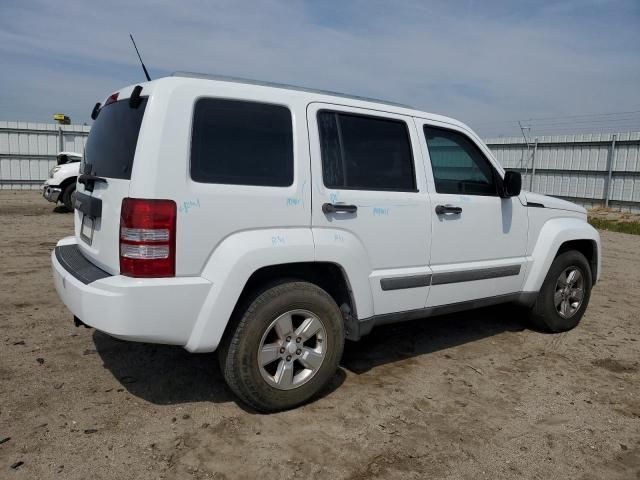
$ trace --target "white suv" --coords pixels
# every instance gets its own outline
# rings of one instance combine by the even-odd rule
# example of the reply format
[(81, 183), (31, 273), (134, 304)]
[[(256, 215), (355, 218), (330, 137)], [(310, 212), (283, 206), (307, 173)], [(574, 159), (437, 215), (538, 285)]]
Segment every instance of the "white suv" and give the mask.
[(357, 340), (374, 326), (507, 302), (525, 304), (539, 327), (556, 332), (568, 330), (579, 323), (600, 273), (600, 244), (598, 232), (588, 224), (585, 209), (563, 200), (520, 191), (520, 174), (504, 171), (481, 140), (464, 123), (391, 103), (300, 88), (203, 75), (179, 74), (119, 90), (97, 106), (75, 197), (75, 235), (61, 240), (52, 254), (55, 288), (77, 321), (121, 339), (179, 345), (194, 353), (218, 350), (221, 367), (230, 388), (257, 411), (273, 411), (297, 406), (317, 394), (336, 372), (346, 339)]

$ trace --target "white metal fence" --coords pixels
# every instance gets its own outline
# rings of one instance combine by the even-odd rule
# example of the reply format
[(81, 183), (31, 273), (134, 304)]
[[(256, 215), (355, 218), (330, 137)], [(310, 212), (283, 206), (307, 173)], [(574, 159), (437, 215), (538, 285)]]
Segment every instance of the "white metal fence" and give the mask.
[(0, 121), (0, 189), (30, 189), (39, 188), (47, 177), (49, 171), (56, 163), (56, 155), (61, 151), (71, 151), (83, 153), (90, 127), (86, 125), (62, 125), (42, 123)]
[(523, 138), (509, 138), (487, 139), (486, 143), (505, 168), (520, 171), (523, 175), (523, 188), (539, 193), (566, 198), (589, 207), (604, 206), (636, 212), (640, 211), (640, 132), (611, 134), (584, 134), (540, 137), (527, 144)]
[[(497, 138), (484, 140), (505, 168), (517, 170), (523, 174), (523, 187), (536, 192), (570, 199), (589, 207), (602, 205), (632, 211), (640, 211), (640, 132), (612, 134), (587, 134), (538, 137), (527, 144), (523, 138)], [(86, 125), (58, 125), (54, 124), (0, 121), (0, 189), (38, 189), (46, 177), (50, 168), (55, 165), (56, 155), (59, 151), (75, 151), (82, 154), (90, 128)]]

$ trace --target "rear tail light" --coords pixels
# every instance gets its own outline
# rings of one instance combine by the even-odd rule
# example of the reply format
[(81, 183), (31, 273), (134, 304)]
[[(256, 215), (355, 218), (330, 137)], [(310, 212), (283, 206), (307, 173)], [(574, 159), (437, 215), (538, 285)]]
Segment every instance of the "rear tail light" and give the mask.
[(125, 198), (122, 203), (120, 227), (120, 271), (122, 275), (134, 277), (170, 277), (175, 276), (176, 210), (176, 203), (171, 200), (165, 200)]

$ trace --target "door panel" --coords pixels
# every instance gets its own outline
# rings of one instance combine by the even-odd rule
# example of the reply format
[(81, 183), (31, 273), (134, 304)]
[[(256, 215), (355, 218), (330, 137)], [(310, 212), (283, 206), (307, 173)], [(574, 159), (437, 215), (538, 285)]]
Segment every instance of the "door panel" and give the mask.
[[(372, 311), (357, 311), (358, 317), (363, 318), (373, 315), (424, 308), (429, 286), (420, 278), (430, 274), (429, 262), (430, 240), (430, 210), (418, 138), (413, 120), (409, 117), (343, 106), (314, 103), (307, 108), (312, 172), (312, 222), (317, 261), (333, 261), (336, 247), (349, 247), (352, 257), (361, 259), (354, 271), (347, 273), (358, 277), (354, 282), (368, 279), (372, 294)], [(401, 142), (395, 136), (405, 125), (409, 148), (396, 148)], [(407, 170), (406, 155), (412, 155), (413, 168), (414, 172)], [(406, 175), (413, 175), (415, 179), (408, 187)], [(323, 152), (327, 168), (323, 169)], [(328, 112), (338, 114), (332, 119)], [(318, 118), (324, 123), (319, 127)]]
[[(433, 233), (431, 263), (433, 274), (432, 286), (427, 306), (440, 305), (512, 293), (520, 290), (525, 275), (525, 251), (527, 227), (526, 213), (517, 198), (503, 199), (496, 197), (468, 196), (445, 194), (433, 194), (433, 205), (454, 205), (463, 208), (459, 215), (432, 215)], [(452, 281), (444, 281), (449, 273), (455, 273), (459, 275), (448, 275)]]
[(447, 129), (439, 130), (436, 122), (427, 124), (417, 119), (417, 127), (421, 134), (421, 143), (426, 154), (427, 182), (434, 188), (431, 197), (433, 210), (431, 218), (432, 228), (431, 265), (433, 276), (427, 306), (435, 306), (507, 294), (520, 291), (526, 271), (526, 260), (525, 256), (528, 222), (526, 209), (517, 198), (502, 198), (497, 195), (495, 175), (502, 175), (501, 171), (485, 155), (474, 141), (461, 129), (447, 125)]

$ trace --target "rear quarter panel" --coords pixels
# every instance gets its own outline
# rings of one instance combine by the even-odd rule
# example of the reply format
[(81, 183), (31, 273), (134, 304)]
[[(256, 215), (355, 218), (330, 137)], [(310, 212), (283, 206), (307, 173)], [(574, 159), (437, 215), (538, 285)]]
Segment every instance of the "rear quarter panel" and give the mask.
[[(139, 152), (133, 169), (130, 196), (141, 198), (165, 198), (174, 200), (178, 206), (176, 254), (176, 275), (181, 276), (201, 274), (215, 250), (227, 239), (241, 232), (254, 230), (304, 228), (310, 226), (311, 198), (307, 135), (305, 121), (306, 101), (298, 95), (283, 89), (279, 95), (272, 92), (267, 96), (260, 88), (230, 83), (184, 79), (167, 78), (159, 80), (155, 87), (154, 94), (147, 107), (148, 125), (153, 123), (153, 128), (147, 128), (138, 146)], [(190, 174), (190, 157), (193, 110), (196, 100), (203, 97), (246, 100), (287, 106), (290, 110), (293, 124), (294, 164), (294, 183), (287, 187), (270, 187), (200, 183), (193, 181)], [(270, 244), (272, 235), (266, 235)]]

